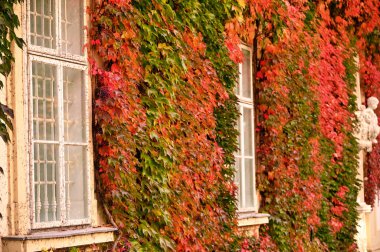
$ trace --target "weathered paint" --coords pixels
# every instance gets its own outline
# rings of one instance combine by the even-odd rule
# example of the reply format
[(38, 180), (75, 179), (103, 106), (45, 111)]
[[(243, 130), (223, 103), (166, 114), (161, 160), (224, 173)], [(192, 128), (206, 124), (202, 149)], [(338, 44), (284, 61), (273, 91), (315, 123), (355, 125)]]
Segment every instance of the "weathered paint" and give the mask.
[(27, 236), (16, 236), (10, 237), (3, 239), (2, 243), (3, 247), (3, 252), (29, 252), (60, 248), (73, 247), (96, 244), (97, 243), (105, 243), (114, 241), (113, 233), (114, 229), (112, 228), (89, 228), (87, 229), (77, 230), (57, 231), (45, 232)]

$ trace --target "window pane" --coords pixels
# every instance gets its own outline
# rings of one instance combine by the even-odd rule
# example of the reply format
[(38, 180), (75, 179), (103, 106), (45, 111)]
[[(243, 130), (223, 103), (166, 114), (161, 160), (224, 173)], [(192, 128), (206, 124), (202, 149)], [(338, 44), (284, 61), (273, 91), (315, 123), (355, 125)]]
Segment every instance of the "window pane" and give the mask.
[[(241, 141), (241, 136), (242, 138), (241, 134), (242, 136), (241, 131), (242, 133), (240, 119), (242, 117), (239, 117), (237, 121), (237, 127), (236, 125), (238, 132), (239, 132), (237, 141), (238, 145), (237, 155), (241, 155), (241, 148), (242, 150)], [(239, 113), (241, 111), (240, 107), (239, 109)]]
[(255, 177), (253, 166), (254, 168), (254, 160), (252, 159), (245, 159), (245, 174), (244, 178), (245, 182), (245, 190), (244, 194), (245, 200), (245, 206), (243, 207), (254, 207), (254, 186), (255, 188), (254, 181), (254, 175)]
[(234, 93), (239, 96), (240, 94), (241, 79), (241, 75), (240, 75), (242, 72), (242, 64), (239, 64), (238, 69), (239, 71), (239, 75), (237, 81), (236, 79), (236, 84), (234, 88)]
[(252, 123), (253, 123), (252, 119), (253, 113), (253, 109), (244, 107), (243, 110), (243, 117), (244, 137), (244, 156), (253, 156), (253, 144), (254, 146), (253, 139), (253, 127)]
[(56, 71), (56, 66), (37, 62), (32, 62), (32, 76), (33, 118), (33, 138), (36, 140), (58, 140), (58, 128), (57, 124), (58, 120), (57, 104)]
[(235, 167), (236, 171), (235, 175), (234, 180), (235, 183), (238, 188), (237, 191), (238, 207), (240, 208), (242, 207), (241, 202), (242, 204), (242, 197), (243, 195), (241, 191), (241, 158), (237, 157), (236, 158)]
[(57, 191), (58, 163), (58, 145), (54, 144), (40, 144), (34, 143), (34, 169), (35, 211), (35, 215), (34, 217), (36, 222), (40, 222), (53, 221), (57, 220), (58, 212), (58, 201), (59, 197), (57, 196), (58, 190)]
[(86, 169), (87, 171), (86, 147), (82, 146), (71, 146), (65, 145), (65, 181), (66, 203), (66, 215), (69, 220), (86, 218), (88, 216), (87, 201), (87, 179)]
[(48, 48), (56, 48), (55, 33), (56, 16), (55, 13), (55, 0), (30, 0), (30, 36), (31, 44)]
[(242, 51), (244, 56), (242, 66), (242, 93), (241, 95), (246, 98), (252, 98), (252, 85), (251, 80), (252, 76), (251, 69), (251, 58), (250, 51), (246, 50), (243, 49)]
[(82, 19), (84, 15), (83, 16), (83, 12), (82, 1), (78, 0), (61, 0), (61, 25), (62, 49), (64, 53), (76, 54), (77, 55), (82, 55), (83, 37), (83, 23)]
[(82, 142), (86, 141), (85, 118), (85, 100), (86, 96), (85, 94), (83, 77), (84, 73), (83, 71), (71, 68), (63, 67), (63, 87), (64, 109), (64, 113), (65, 141), (76, 142)]

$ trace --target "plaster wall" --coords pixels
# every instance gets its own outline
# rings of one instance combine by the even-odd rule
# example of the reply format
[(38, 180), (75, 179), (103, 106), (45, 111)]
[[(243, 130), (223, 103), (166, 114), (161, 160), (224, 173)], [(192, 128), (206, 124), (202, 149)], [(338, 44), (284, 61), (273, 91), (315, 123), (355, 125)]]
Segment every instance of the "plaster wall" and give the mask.
[(371, 213), (367, 215), (367, 220), (366, 218), (367, 224), (367, 233), (368, 235), (367, 240), (368, 244), (367, 242), (368, 251), (380, 251), (380, 200), (378, 196), (375, 200), (375, 205), (374, 205)]
[[(0, 242), (2, 236), (8, 233), (7, 217), (8, 187), (8, 170), (7, 145), (0, 137), (0, 215), (1, 213), (0, 220)], [(0, 103), (6, 104), (6, 87), (4, 86), (0, 93)], [(0, 75), (0, 79), (5, 85), (6, 81), (4, 76)], [(1, 246), (0, 247), (0, 252), (2, 251)]]

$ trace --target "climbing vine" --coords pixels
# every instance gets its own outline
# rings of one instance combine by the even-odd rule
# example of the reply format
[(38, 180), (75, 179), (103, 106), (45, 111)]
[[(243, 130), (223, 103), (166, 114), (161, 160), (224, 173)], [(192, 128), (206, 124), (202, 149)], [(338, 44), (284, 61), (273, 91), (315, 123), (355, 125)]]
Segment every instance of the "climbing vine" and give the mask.
[[(110, 0), (97, 2), (89, 11), (91, 18), (89, 53), (92, 79), (96, 88), (94, 105), (97, 191), (112, 221), (121, 230), (115, 245), (126, 250), (145, 251), (234, 251), (238, 250), (319, 251), (354, 251), (356, 247), (354, 238), (357, 222), (356, 201), (359, 183), (356, 178), (358, 147), (354, 136), (356, 103), (355, 90), (357, 70), (361, 75), (361, 83), (366, 91), (366, 96), (380, 96), (379, 16), (380, 2), (373, 0), (286, 1), (282, 0), (190, 0), (186, 1), (144, 0)], [(271, 213), (270, 224), (261, 230), (261, 242), (241, 238), (237, 231), (233, 154), (237, 146), (235, 125), (238, 115), (234, 90), (238, 74), (237, 64), (241, 61), (240, 42), (253, 47), (255, 54), (253, 58), (255, 77), (258, 146), (257, 179), (261, 200), (261, 211)], [(19, 22), (12, 6), (22, 0), (2, 0), (0, 4), (0, 75), (7, 76), (10, 72), (13, 59), (11, 52), (12, 41), (21, 48), (23, 41), (14, 34)], [(368, 157), (365, 186), (367, 203), (372, 203), (380, 187), (379, 144)], [(9, 140), (12, 110), (0, 103), (0, 134), (4, 141)]]
[[(379, 90), (378, 66), (379, 60), (376, 36), (379, 26), (378, 3), (372, 0), (354, 1), (303, 1), (263, 0), (185, 1), (143, 0), (137, 1), (114, 0), (98, 2), (90, 11), (92, 24), (89, 44), (91, 72), (96, 87), (95, 118), (96, 159), (98, 192), (120, 233), (117, 246), (131, 250), (156, 251), (225, 251), (244, 250), (313, 251), (356, 251), (355, 236), (358, 216), (356, 208), (359, 183), (356, 178), (358, 145), (354, 136), (356, 103), (355, 91), (356, 73), (360, 69), (366, 90)], [(236, 98), (233, 91), (237, 77), (237, 64), (242, 60), (239, 43), (245, 43), (254, 49), (253, 65), (255, 76), (257, 124), (257, 175), (258, 189), (261, 194), (261, 211), (271, 213), (270, 224), (261, 230), (260, 244), (240, 237), (237, 231), (233, 154), (236, 149)], [(358, 69), (356, 61), (358, 55), (361, 63)], [(375, 174), (374, 167), (367, 174)], [(374, 157), (370, 162), (379, 162)]]
[(237, 74), (237, 65), (230, 60), (223, 40), (224, 22), (232, 15), (228, 11), (233, 5), (234, 1), (227, 1), (223, 6), (211, 1), (186, 1), (172, 2), (148, 1), (103, 1), (92, 10), (91, 48), (98, 58), (90, 56), (91, 72), (96, 82), (95, 121), (97, 129), (96, 136), (99, 191), (116, 224), (122, 233), (118, 246), (139, 251), (164, 251), (168, 250), (187, 251), (229, 251), (237, 246), (234, 238), (236, 231), (234, 186), (232, 182), (233, 174), (233, 153), (236, 149), (236, 131), (234, 127), (237, 113), (233, 91)]
[[(23, 40), (16, 35), (15, 30), (20, 25), (18, 16), (14, 12), (14, 4), (21, 3), (23, 0), (2, 0), (0, 3), (0, 62), (1, 60), (0, 69), (0, 75), (6, 77), (7, 77), (11, 70), (12, 64), (14, 60), (11, 49), (12, 44), (13, 40), (21, 49), (23, 45)], [(4, 104), (0, 103), (0, 136), (5, 142), (9, 141), (9, 136), (8, 129), (12, 129), (11, 117), (13, 117), (13, 113), (11, 109)], [(3, 88), (4, 84), (0, 79), (0, 90)]]
[[(258, 22), (247, 24), (254, 27), (258, 46), (256, 84), (258, 96), (257, 103), (259, 118), (258, 128), (260, 140), (258, 174), (259, 188), (263, 195), (261, 210), (272, 214), (268, 232), (281, 251), (305, 250), (330, 251), (348, 251), (355, 250), (355, 238), (357, 217), (356, 208), (356, 199), (358, 191), (358, 181), (356, 180), (358, 147), (354, 135), (356, 102), (355, 95), (355, 73), (357, 68), (354, 56), (364, 48), (356, 41), (363, 43), (363, 32), (360, 27), (372, 20), (371, 26), (376, 27), (379, 17), (376, 11), (368, 15), (367, 10), (375, 8), (373, 0), (354, 4), (338, 1), (319, 1), (315, 2), (301, 1), (284, 2), (280, 1), (247, 1), (250, 14)], [(244, 25), (242, 37), (247, 29)]]
[[(238, 37), (252, 43), (257, 54), (255, 59), (256, 78), (259, 145), (258, 152), (258, 184), (262, 196), (261, 211), (269, 212), (272, 216), (268, 229), (261, 232), (270, 235), (281, 251), (306, 250), (327, 251), (348, 251), (356, 249), (354, 237), (357, 219), (356, 198), (358, 192), (357, 171), (357, 142), (352, 134), (354, 127), (354, 113), (356, 109), (354, 93), (355, 83), (354, 75), (355, 71), (353, 36), (348, 18), (344, 24), (340, 22), (346, 16), (341, 9), (339, 13), (335, 2), (330, 2), (284, 1), (247, 1), (246, 16), (245, 22), (241, 22), (238, 16), (227, 25), (231, 37)], [(254, 35), (251, 39), (247, 31), (253, 31)], [(340, 36), (342, 40), (336, 40)]]

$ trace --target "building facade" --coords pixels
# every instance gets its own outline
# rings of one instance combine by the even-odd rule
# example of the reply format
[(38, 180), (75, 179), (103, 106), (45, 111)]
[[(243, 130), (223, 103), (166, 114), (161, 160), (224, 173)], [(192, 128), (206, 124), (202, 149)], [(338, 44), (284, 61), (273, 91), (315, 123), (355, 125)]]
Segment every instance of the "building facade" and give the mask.
[[(14, 6), (22, 24), (16, 33), (27, 43), (22, 50), (14, 45), (13, 50), (15, 60), (13, 69), (0, 96), (0, 100), (14, 110), (13, 129), (10, 143), (0, 142), (0, 166), (5, 173), (0, 173), (0, 234), (1, 242), (0, 251), (19, 252), (86, 246), (94, 244), (109, 243), (115, 240), (116, 228), (111, 225), (96, 197), (93, 161), (94, 155), (92, 133), (92, 105), (94, 88), (88, 74), (87, 54), (83, 48), (86, 43), (86, 30), (82, 28), (89, 25), (85, 10), (91, 4), (90, 0), (27, 0), (22, 4)], [(244, 60), (239, 66), (239, 84), (236, 91), (241, 116), (238, 121), (239, 139), (239, 150), (235, 155), (237, 172), (235, 178), (238, 189), (239, 224), (241, 231), (258, 237), (258, 226), (268, 223), (269, 215), (259, 212), (259, 196), (256, 191), (255, 172), (255, 122), (254, 93), (252, 81), (252, 49), (241, 44)], [(380, 207), (377, 203), (373, 209), (364, 208), (358, 240), (362, 251), (380, 251)], [(365, 202), (362, 194), (358, 201)]]

